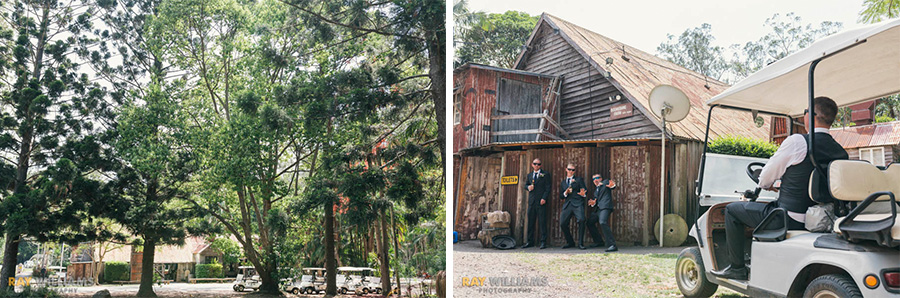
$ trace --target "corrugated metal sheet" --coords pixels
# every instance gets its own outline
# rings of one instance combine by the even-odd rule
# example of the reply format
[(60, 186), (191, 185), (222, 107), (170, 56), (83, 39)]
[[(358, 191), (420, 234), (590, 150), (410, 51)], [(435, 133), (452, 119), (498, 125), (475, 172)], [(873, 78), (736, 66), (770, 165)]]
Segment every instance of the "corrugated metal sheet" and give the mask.
[[(561, 35), (578, 50), (584, 59), (591, 61), (596, 68), (610, 72), (612, 77), (611, 81), (627, 96), (637, 103), (636, 108), (642, 111), (649, 111), (648, 97), (651, 89), (660, 84), (669, 84), (679, 88), (689, 97), (692, 108), (685, 120), (671, 124), (671, 130), (675, 136), (698, 140), (702, 140), (704, 135), (708, 110), (705, 101), (726, 89), (728, 85), (696, 73), (673, 63), (628, 46), (548, 14), (543, 13), (535, 31), (545, 23), (560, 31)], [(762, 128), (756, 127), (748, 112), (722, 109), (714, 111), (710, 131), (712, 137), (727, 134), (748, 136), (761, 139), (767, 139), (769, 131), (769, 123), (768, 118)], [(521, 63), (528, 54), (527, 50), (519, 58), (516, 64), (518, 69), (522, 67)], [(605, 61), (607, 57), (614, 58), (614, 63), (608, 66)], [(658, 124), (658, 118), (649, 113), (644, 113)], [(529, 40), (529, 48), (539, 45), (530, 43), (534, 41), (533, 36)], [(629, 62), (622, 59), (623, 55), (629, 57)]]
[(837, 128), (832, 128), (830, 132), (834, 139), (845, 148), (856, 148), (882, 146), (892, 146), (900, 144), (900, 121), (894, 121), (892, 122), (882, 123), (860, 126)]
[[(467, 148), (478, 147), (490, 144), (492, 122), (490, 118), (492, 111), (497, 105), (498, 86), (500, 79), (514, 80), (521, 82), (541, 85), (542, 95), (542, 109), (555, 109), (555, 95), (547, 91), (551, 89), (550, 85), (555, 77), (515, 70), (509, 70), (472, 64), (468, 64), (454, 70), (454, 100), (460, 100), (460, 122), (453, 125), (453, 152), (455, 153)], [(555, 129), (550, 132), (555, 133)]]
[(510, 151), (504, 153), (504, 171), (502, 176), (515, 176), (520, 177), (518, 184), (506, 185), (501, 185), (503, 193), (502, 204), (502, 208), (501, 210), (509, 212), (511, 225), (514, 225), (517, 221), (518, 199), (518, 192), (520, 187), (521, 189), (526, 182), (520, 173), (520, 158), (521, 152)]

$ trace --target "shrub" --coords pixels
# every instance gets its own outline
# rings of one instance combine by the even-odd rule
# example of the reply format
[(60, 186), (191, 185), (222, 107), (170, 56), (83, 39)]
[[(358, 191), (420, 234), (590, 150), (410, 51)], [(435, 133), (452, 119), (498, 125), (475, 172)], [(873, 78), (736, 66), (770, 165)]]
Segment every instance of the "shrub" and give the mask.
[(122, 262), (114, 261), (112, 262), (106, 262), (104, 270), (104, 280), (108, 282), (113, 281), (126, 281), (130, 280), (130, 267), (128, 263)]
[(199, 264), (195, 266), (196, 274), (196, 278), (220, 278), (224, 277), (223, 272), (223, 266), (220, 264)]
[(884, 115), (882, 116), (877, 116), (874, 121), (874, 123), (878, 123), (891, 122), (897, 120), (888, 116)]
[(776, 144), (762, 140), (740, 136), (726, 135), (725, 136), (721, 136), (709, 142), (707, 152), (711, 153), (715, 153), (733, 155), (752, 157), (768, 158), (772, 156), (779, 146)]

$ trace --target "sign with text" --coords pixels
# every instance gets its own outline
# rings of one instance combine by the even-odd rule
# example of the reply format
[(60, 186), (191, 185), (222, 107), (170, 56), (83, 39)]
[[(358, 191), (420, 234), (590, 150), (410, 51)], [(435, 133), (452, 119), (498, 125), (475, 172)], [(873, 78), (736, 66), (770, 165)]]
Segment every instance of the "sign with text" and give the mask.
[(630, 103), (626, 102), (621, 104), (615, 105), (610, 108), (610, 120), (614, 120), (629, 117), (633, 115), (633, 107)]
[(518, 176), (505, 176), (501, 177), (501, 185), (514, 185), (518, 184)]

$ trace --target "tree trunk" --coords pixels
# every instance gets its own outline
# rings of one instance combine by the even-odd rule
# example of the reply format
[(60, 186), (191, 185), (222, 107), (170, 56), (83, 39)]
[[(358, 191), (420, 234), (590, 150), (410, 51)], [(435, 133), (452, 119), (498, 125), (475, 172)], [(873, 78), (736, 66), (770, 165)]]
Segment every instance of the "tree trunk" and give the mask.
[[(400, 285), (400, 272), (401, 268), (399, 254), (400, 246), (399, 248), (398, 235), (399, 237), (397, 230), (394, 215), (394, 211), (391, 207), (391, 224), (393, 232), (393, 236), (395, 252), (395, 259), (398, 263), (396, 268), (395, 273), (396, 282), (398, 286), (398, 296), (401, 296), (402, 292)], [(408, 293), (409, 296), (412, 293)]]
[[(443, 30), (438, 30), (435, 32), (426, 32), (426, 44), (429, 55), (429, 77), (431, 81), (432, 87), (433, 102), (435, 111), (435, 117), (438, 128), (438, 146), (440, 150), (440, 157), (442, 174), (445, 174), (446, 169), (444, 165), (445, 143), (445, 102), (446, 96), (445, 92), (446, 88), (445, 57), (445, 47)], [(440, 27), (433, 27), (434, 28), (443, 28), (443, 20), (438, 24), (432, 24)]]
[(276, 269), (275, 263), (270, 260), (263, 263), (265, 270), (256, 270), (260, 276), (261, 283), (259, 289), (259, 293), (264, 294), (279, 294), (278, 282), (276, 278), (274, 278), (273, 273)]
[(334, 249), (335, 249), (334, 236), (334, 216), (333, 212), (334, 202), (328, 202), (325, 206), (325, 252), (326, 258), (325, 262), (326, 274), (326, 292), (325, 297), (333, 297), (337, 295), (336, 282), (336, 263)]
[(136, 296), (139, 297), (157, 297), (152, 288), (153, 285), (155, 248), (156, 244), (156, 239), (149, 238), (145, 238), (143, 247), (141, 275), (139, 290)]
[(10, 278), (15, 276), (15, 271), (17, 263), (18, 245), (20, 235), (13, 235), (8, 233), (5, 237), (3, 263), (2, 270), (0, 270), (0, 276), (3, 276), (0, 280), (0, 290), (5, 290), (8, 286), (12, 286), (15, 284), (8, 284)]
[(390, 278), (390, 264), (388, 243), (387, 230), (387, 226), (385, 218), (384, 219), (385, 213), (382, 209), (380, 219), (380, 238), (382, 250), (380, 251), (381, 255), (381, 274), (382, 288), (385, 292), (385, 297), (390, 296), (391, 290), (392, 290)]

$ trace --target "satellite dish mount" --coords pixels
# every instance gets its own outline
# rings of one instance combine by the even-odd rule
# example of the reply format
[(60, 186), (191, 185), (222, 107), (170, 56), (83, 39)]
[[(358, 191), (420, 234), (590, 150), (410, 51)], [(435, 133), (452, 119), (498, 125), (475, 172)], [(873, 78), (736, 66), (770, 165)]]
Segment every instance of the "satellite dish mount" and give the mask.
[[(679, 89), (673, 86), (664, 84), (654, 87), (649, 96), (650, 109), (653, 114), (660, 117), (662, 128), (661, 140), (662, 144), (661, 148), (660, 205), (660, 220), (659, 235), (663, 235), (664, 227), (663, 220), (664, 212), (665, 178), (666, 170), (665, 154), (667, 133), (666, 132), (666, 122), (677, 122), (683, 120), (687, 115), (690, 110), (690, 103), (688, 97)], [(658, 238), (660, 247), (663, 247), (663, 240)]]

